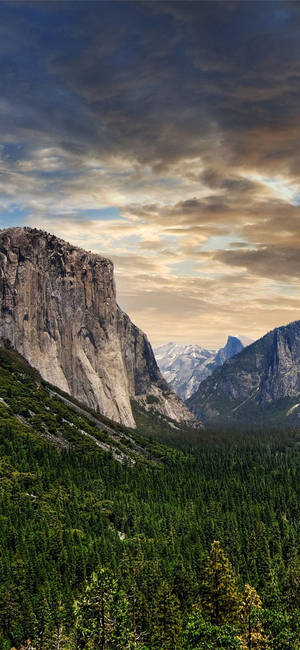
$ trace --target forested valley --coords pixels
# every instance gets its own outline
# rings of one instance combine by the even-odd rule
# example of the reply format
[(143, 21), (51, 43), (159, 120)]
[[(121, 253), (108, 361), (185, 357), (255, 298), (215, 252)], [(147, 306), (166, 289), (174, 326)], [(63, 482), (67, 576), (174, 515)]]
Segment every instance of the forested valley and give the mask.
[[(143, 439), (141, 427), (136, 434), (136, 444), (148, 454), (119, 459), (95, 446), (91, 437), (80, 435), (83, 429), (96, 436), (96, 429), (74, 410), (49, 392), (48, 387), (37, 382), (34, 372), (11, 352), (2, 351), (0, 357), (0, 425), (1, 447), (0, 484), (1, 511), (0, 650), (69, 650), (78, 649), (193, 650), (241, 649), (298, 650), (300, 629), (299, 506), (300, 439), (298, 433), (268, 435), (217, 433), (210, 436), (204, 433), (163, 445), (162, 434), (152, 435), (160, 440)], [(67, 444), (52, 444), (55, 436)], [(152, 433), (149, 421), (145, 433)]]

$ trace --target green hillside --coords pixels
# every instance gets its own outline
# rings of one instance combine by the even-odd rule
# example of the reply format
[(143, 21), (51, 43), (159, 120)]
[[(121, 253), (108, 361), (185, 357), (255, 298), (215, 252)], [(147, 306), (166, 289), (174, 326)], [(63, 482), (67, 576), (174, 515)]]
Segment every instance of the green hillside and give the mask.
[[(140, 411), (138, 431), (133, 431), (112, 423), (41, 381), (39, 375), (13, 351), (0, 349), (0, 430), (1, 460), (0, 486), (1, 514), (0, 646), (2, 650), (29, 648), (39, 650), (110, 649), (187, 649), (247, 648), (250, 616), (252, 648), (299, 649), (299, 502), (300, 447), (296, 435), (265, 437), (263, 441), (252, 435), (242, 437), (203, 432), (193, 439), (190, 432), (171, 435), (172, 427), (160, 424), (156, 429), (154, 418)], [(142, 435), (142, 426), (146, 435), (163, 440), (168, 435), (174, 446), (166, 446)]]

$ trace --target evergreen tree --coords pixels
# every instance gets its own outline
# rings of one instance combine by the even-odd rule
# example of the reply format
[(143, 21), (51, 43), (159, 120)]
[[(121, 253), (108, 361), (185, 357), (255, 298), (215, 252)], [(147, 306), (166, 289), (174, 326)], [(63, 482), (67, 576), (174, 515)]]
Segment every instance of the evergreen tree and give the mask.
[(118, 584), (109, 571), (102, 569), (92, 575), (91, 581), (87, 584), (84, 597), (75, 604), (76, 620), (76, 640), (78, 648), (104, 650), (108, 649), (122, 650), (130, 647), (131, 635), (131, 623), (129, 611), (129, 604), (123, 591), (119, 589)]
[(179, 603), (178, 599), (171, 590), (167, 582), (163, 581), (158, 591), (153, 614), (153, 624), (151, 644), (151, 648), (158, 648), (162, 650), (175, 650), (181, 648), (181, 642), (182, 624)]
[(285, 577), (284, 580), (284, 601), (287, 609), (290, 613), (295, 609), (300, 609), (300, 561), (296, 549), (293, 549), (290, 555)]
[(191, 607), (196, 590), (196, 584), (195, 577), (192, 571), (190, 566), (187, 567), (182, 555), (180, 554), (175, 565), (173, 573), (173, 590), (179, 601), (181, 606), (182, 611), (189, 611)]
[(224, 552), (219, 541), (214, 541), (211, 546), (208, 562), (205, 570), (203, 604), (205, 610), (214, 624), (219, 625), (228, 622), (236, 621), (239, 604), (239, 595), (236, 577), (231, 564)]
[(145, 631), (143, 616), (145, 612), (145, 598), (141, 590), (141, 583), (145, 572), (144, 557), (141, 549), (140, 540), (137, 540), (137, 546), (134, 553), (134, 557), (131, 557), (129, 553), (125, 551), (122, 564), (122, 580), (131, 606), (132, 632), (134, 642), (138, 643), (144, 635)]
[(53, 632), (53, 627), (51, 617), (51, 613), (49, 603), (47, 599), (45, 594), (44, 594), (37, 606), (36, 611), (37, 623), (36, 640), (37, 650), (47, 650), (50, 644)]
[(255, 613), (262, 607), (262, 601), (255, 589), (248, 584), (245, 584), (245, 589), (240, 608), (240, 615), (245, 624), (244, 638), (248, 650), (258, 649), (266, 647), (267, 640), (265, 636), (258, 617), (254, 618)]

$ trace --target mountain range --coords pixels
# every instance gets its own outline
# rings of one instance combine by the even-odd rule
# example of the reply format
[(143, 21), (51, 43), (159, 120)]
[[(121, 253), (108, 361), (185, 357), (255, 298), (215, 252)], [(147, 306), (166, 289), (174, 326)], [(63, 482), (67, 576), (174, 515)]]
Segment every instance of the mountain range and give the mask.
[(112, 261), (74, 246), (44, 231), (23, 227), (0, 230), (0, 345), (14, 350), (39, 372), (42, 379), (103, 416), (132, 429), (136, 428), (136, 418), (146, 423), (150, 436), (152, 428), (164, 422), (180, 432), (212, 423), (253, 425), (261, 423), (274, 424), (298, 424), (300, 415), (300, 320), (273, 330), (257, 341), (240, 336), (229, 336), (226, 345), (218, 351), (207, 350), (198, 345), (180, 345), (170, 343), (155, 349), (156, 360), (148, 338), (117, 305)]
[(299, 422), (300, 412), (300, 321), (296, 321), (285, 326), (278, 327), (250, 345), (244, 348), (240, 353), (229, 359), (221, 366), (214, 370), (213, 374), (202, 382), (198, 389), (187, 401), (188, 406), (204, 423), (231, 424), (236, 423), (254, 426), (261, 424), (271, 426), (277, 424), (281, 426)]
[(235, 336), (228, 336), (225, 346), (218, 350), (209, 350), (199, 346), (201, 345), (168, 343), (154, 348), (156, 360), (165, 378), (182, 399), (187, 400), (198, 389), (201, 382), (214, 372), (215, 368), (224, 363), (228, 359), (238, 353), (246, 346), (253, 342), (251, 338), (241, 335)]

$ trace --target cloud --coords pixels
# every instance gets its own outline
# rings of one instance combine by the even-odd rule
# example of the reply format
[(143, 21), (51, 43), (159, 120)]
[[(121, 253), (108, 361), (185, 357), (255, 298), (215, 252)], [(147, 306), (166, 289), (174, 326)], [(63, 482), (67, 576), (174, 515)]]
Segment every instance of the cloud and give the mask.
[(179, 342), (198, 341), (210, 348), (221, 346), (226, 340), (228, 333), (234, 334), (238, 331), (254, 337), (260, 337), (267, 331), (273, 328), (276, 323), (284, 324), (292, 321), (295, 315), (300, 309), (300, 295), (286, 296), (281, 293), (282, 289), (273, 285), (271, 289), (266, 282), (253, 282), (252, 278), (243, 273), (235, 276), (221, 277), (217, 280), (205, 278), (198, 279), (182, 278), (162, 278), (149, 279), (149, 274), (134, 276), (122, 273), (117, 279), (118, 293), (121, 306), (135, 316), (135, 322), (146, 331), (154, 343), (159, 344), (167, 340), (175, 340)]
[(237, 266), (245, 269), (253, 275), (280, 281), (287, 282), (291, 284), (296, 281), (299, 281), (300, 275), (299, 250), (299, 246), (289, 247), (283, 247), (267, 246), (261, 247), (257, 250), (245, 250), (244, 248), (230, 251), (218, 251), (215, 256), (217, 260), (227, 264), (232, 267)]
[(119, 300), (154, 341), (191, 340), (210, 345), (221, 344), (229, 331), (242, 331), (255, 337), (277, 324), (299, 317), (299, 300), (295, 293), (298, 280), (300, 169), (299, 142), (300, 134), (300, 14), (297, 3), (280, 1), (238, 2), (92, 2), (79, 0), (75, 3), (7, 2), (0, 3), (0, 217), (2, 226), (17, 222), (39, 226), (112, 258), (115, 262)]

